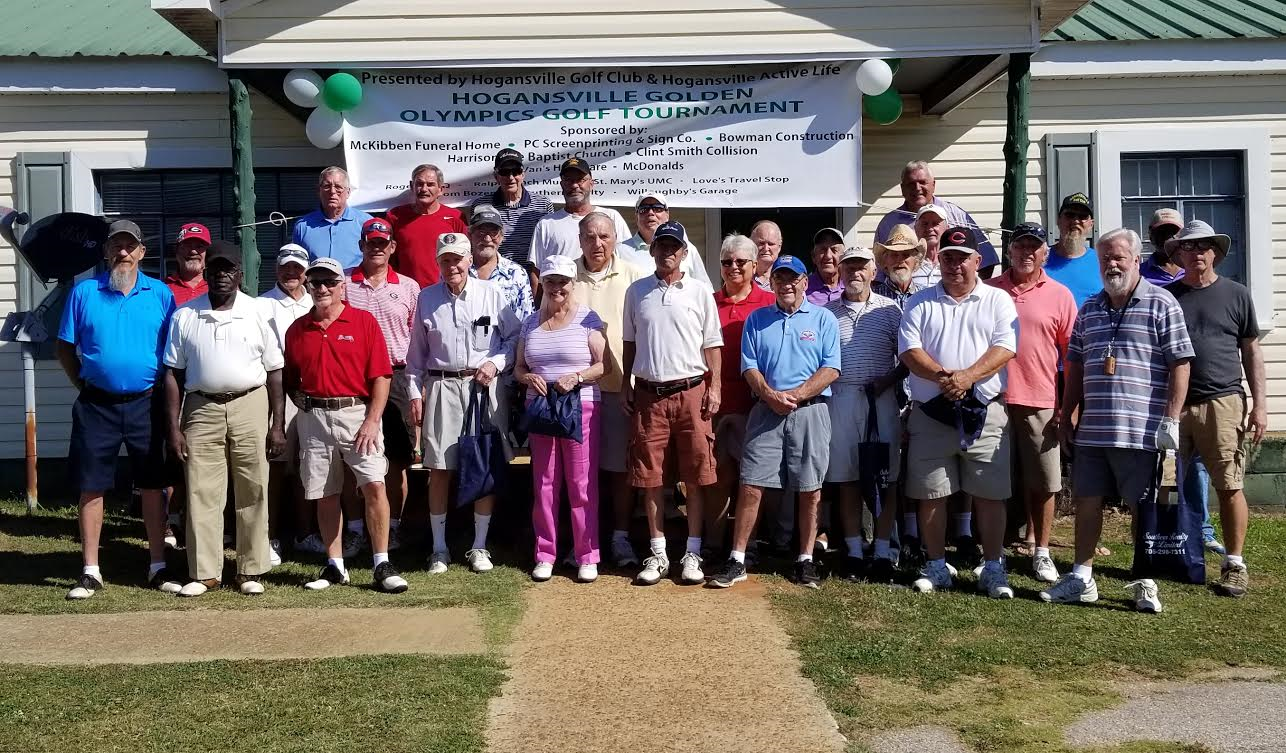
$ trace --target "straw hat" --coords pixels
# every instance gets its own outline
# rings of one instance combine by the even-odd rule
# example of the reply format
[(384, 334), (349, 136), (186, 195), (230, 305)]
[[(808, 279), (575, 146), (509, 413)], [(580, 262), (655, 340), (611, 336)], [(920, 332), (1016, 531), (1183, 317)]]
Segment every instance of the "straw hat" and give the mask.
[(882, 266), (884, 251), (906, 251), (913, 250), (922, 256), (926, 251), (926, 241), (918, 238), (911, 226), (904, 224), (898, 224), (893, 227), (884, 241), (875, 243), (874, 248), (877, 265)]

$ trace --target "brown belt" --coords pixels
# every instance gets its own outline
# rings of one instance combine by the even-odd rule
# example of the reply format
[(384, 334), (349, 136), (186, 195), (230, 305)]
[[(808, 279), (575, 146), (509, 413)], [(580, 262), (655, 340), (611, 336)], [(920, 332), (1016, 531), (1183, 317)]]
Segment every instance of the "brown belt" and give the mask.
[(212, 402), (219, 404), (224, 404), (245, 396), (256, 391), (261, 388), (257, 386), (246, 390), (235, 392), (224, 392), (214, 393), (195, 390), (194, 392)]
[(478, 369), (467, 369), (455, 371), (449, 371), (433, 369), (429, 369), (425, 372), (431, 377), (446, 378), (465, 378), (474, 376)]
[(326, 410), (337, 410), (367, 403), (367, 398), (354, 396), (346, 397), (314, 397), (302, 394), (298, 396), (301, 410), (310, 412), (315, 409)]
[(664, 397), (686, 391), (704, 382), (704, 376), (696, 376), (690, 378), (664, 382), (653, 382), (641, 379), (636, 380), (637, 388), (654, 394), (659, 397)]

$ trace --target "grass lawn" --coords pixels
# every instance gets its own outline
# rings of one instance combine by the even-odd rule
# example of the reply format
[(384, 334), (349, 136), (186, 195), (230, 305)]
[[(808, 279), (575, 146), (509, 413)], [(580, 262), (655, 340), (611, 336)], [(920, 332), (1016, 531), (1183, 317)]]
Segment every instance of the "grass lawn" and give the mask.
[[(1245, 554), (1251, 574), (1251, 593), (1240, 601), (1218, 597), (1204, 587), (1161, 583), (1162, 615), (1135, 614), (1127, 589), (1130, 554), (1127, 517), (1114, 515), (1103, 536), (1115, 553), (1095, 561), (1100, 601), (1093, 605), (1050, 605), (1037, 601), (1043, 585), (1030, 578), (1027, 561), (1012, 560), (1011, 582), (1018, 594), (1014, 601), (994, 601), (976, 594), (973, 575), (962, 573), (955, 592), (922, 595), (899, 589), (828, 580), (820, 591), (810, 592), (779, 582), (771, 588), (772, 600), (801, 654), (805, 674), (816, 684), (855, 750), (863, 750), (862, 741), (878, 731), (933, 723), (951, 728), (975, 751), (1064, 752), (1062, 728), (1083, 713), (1116, 705), (1121, 699), (1118, 683), (1140, 678), (1176, 678), (1232, 666), (1286, 668), (1286, 642), (1281, 639), (1281, 626), (1286, 623), (1286, 516), (1253, 516)], [(1057, 526), (1054, 539), (1070, 546), (1053, 551), (1061, 573), (1070, 567), (1071, 520)], [(1167, 743), (1126, 746), (1118, 751), (1202, 750)], [(1212, 581), (1218, 576), (1219, 557), (1207, 557)]]

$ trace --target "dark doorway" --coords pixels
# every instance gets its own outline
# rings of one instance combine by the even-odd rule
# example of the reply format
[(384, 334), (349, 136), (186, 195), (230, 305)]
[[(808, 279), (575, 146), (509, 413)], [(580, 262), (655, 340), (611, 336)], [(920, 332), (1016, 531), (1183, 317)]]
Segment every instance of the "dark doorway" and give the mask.
[(761, 208), (757, 209), (721, 209), (721, 236), (735, 231), (748, 235), (755, 223), (761, 220), (772, 220), (781, 227), (783, 238), (783, 253), (799, 256), (811, 267), (812, 238), (815, 232), (824, 227), (839, 227), (840, 213), (837, 208)]

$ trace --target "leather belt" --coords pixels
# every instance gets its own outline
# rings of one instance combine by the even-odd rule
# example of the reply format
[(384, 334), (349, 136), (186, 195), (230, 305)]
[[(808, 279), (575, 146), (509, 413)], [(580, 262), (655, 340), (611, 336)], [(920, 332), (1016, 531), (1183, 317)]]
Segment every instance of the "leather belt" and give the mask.
[(472, 377), (476, 374), (477, 370), (472, 368), (455, 371), (451, 371), (432, 369), (425, 370), (428, 376), (442, 378), (465, 378)]
[(818, 395), (806, 400), (797, 402), (796, 407), (800, 408), (815, 404), (827, 404), (830, 400), (829, 396), (822, 395)]
[(637, 388), (654, 394), (659, 397), (664, 397), (683, 392), (695, 387), (704, 381), (704, 376), (696, 376), (690, 378), (664, 382), (653, 382), (641, 379), (637, 379)]
[(315, 409), (324, 410), (336, 410), (366, 404), (367, 398), (354, 396), (346, 397), (317, 397), (301, 394), (299, 398), (299, 406), (302, 410), (310, 412)]
[(234, 392), (224, 392), (214, 393), (197, 390), (194, 390), (195, 393), (217, 404), (225, 404), (232, 401), (250, 394), (261, 388), (257, 386), (246, 390)]
[(152, 388), (137, 393), (114, 393), (86, 384), (80, 393), (82, 398), (91, 403), (103, 405), (111, 405), (128, 403), (142, 398), (151, 396), (153, 392)]
[(407, 368), (405, 363), (396, 363), (392, 365), (392, 370), (396, 372), (399, 371), (403, 371)]

